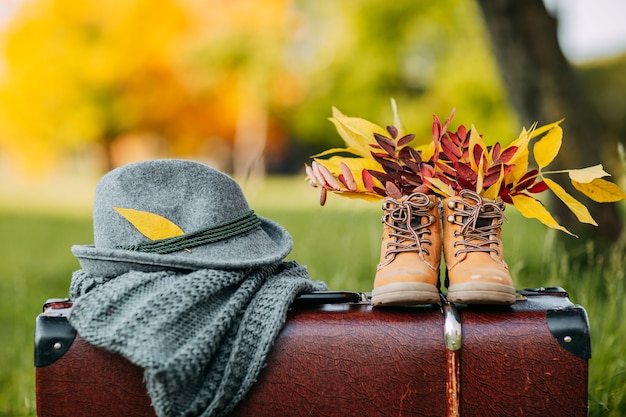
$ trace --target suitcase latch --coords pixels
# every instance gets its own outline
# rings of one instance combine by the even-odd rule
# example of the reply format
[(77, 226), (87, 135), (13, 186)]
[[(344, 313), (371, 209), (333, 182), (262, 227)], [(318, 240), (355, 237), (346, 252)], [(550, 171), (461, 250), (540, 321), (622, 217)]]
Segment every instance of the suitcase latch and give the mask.
[(461, 349), (462, 345), (462, 328), (460, 315), (454, 305), (447, 300), (443, 294), (440, 294), (441, 300), (441, 308), (444, 318), (444, 332), (445, 344), (448, 350), (453, 351)]

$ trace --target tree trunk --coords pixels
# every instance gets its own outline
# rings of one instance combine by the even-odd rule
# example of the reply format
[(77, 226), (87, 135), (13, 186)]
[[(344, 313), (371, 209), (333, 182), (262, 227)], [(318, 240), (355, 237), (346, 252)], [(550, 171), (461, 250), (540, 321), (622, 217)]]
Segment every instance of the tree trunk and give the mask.
[[(504, 82), (509, 92), (510, 99), (526, 128), (536, 121), (543, 124), (564, 118), (564, 145), (553, 165), (556, 169), (582, 168), (600, 163), (600, 146), (604, 132), (595, 109), (587, 101), (576, 71), (563, 55), (557, 40), (557, 21), (546, 10), (542, 0), (478, 0), (488, 29)], [(593, 234), (610, 241), (617, 241), (622, 231), (621, 221), (615, 204), (597, 204), (585, 198), (571, 187), (569, 180), (559, 180), (560, 184), (587, 206), (598, 224), (597, 231), (581, 225), (566, 207), (558, 202), (554, 202), (558, 220), (576, 234)]]

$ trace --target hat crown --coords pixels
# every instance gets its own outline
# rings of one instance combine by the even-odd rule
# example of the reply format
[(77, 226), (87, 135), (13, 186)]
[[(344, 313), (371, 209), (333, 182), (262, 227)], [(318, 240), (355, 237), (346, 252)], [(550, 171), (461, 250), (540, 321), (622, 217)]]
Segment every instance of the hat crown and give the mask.
[(136, 244), (148, 240), (139, 230), (118, 212), (114, 208), (132, 209), (159, 215), (174, 223), (186, 234), (202, 229), (215, 226), (238, 217), (250, 210), (249, 206), (239, 185), (230, 177), (208, 166), (196, 162), (179, 160), (156, 160), (127, 165), (113, 170), (104, 176), (97, 185), (94, 205), (94, 243), (96, 247), (105, 248)]

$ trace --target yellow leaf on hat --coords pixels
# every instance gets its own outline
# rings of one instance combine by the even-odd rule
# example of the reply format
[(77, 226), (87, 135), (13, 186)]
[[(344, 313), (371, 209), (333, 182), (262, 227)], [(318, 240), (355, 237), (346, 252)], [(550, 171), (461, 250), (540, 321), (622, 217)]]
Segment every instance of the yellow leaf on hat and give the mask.
[(151, 240), (157, 240), (184, 235), (185, 233), (181, 228), (171, 221), (162, 216), (149, 212), (126, 208), (113, 207), (113, 209), (119, 213), (135, 227), (138, 231)]

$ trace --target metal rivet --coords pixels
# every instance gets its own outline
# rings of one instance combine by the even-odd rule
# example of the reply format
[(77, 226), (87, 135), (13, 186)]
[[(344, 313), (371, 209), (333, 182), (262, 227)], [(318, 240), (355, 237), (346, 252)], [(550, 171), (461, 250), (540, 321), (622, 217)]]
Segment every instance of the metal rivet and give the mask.
[(447, 218), (448, 222), (453, 223), (455, 219), (454, 215), (449, 215)]
[(572, 341), (572, 337), (570, 336), (565, 336), (563, 339), (565, 343), (571, 343)]
[(448, 207), (448, 208), (453, 209), (455, 208), (455, 203), (454, 201), (450, 201), (447, 203)]
[(61, 350), (62, 346), (63, 345), (59, 342), (55, 342), (57, 343), (54, 343), (53, 348), (56, 350)]

